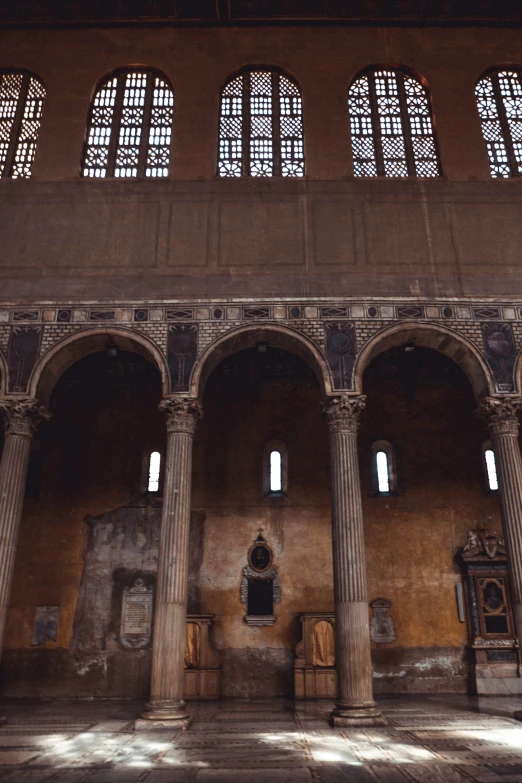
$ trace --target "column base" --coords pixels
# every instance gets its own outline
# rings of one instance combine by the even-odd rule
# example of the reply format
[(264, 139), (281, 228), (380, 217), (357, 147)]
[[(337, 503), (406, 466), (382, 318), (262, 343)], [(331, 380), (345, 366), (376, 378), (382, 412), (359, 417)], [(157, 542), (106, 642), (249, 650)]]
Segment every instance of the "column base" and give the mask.
[(340, 728), (383, 726), (387, 725), (388, 721), (382, 714), (377, 706), (359, 707), (350, 707), (339, 705), (334, 709), (330, 715), (330, 722), (333, 727)]
[(134, 726), (135, 730), (168, 729), (186, 730), (194, 718), (188, 714), (185, 709), (185, 702), (181, 701), (175, 703), (156, 705), (151, 703), (147, 705), (147, 710), (135, 721)]

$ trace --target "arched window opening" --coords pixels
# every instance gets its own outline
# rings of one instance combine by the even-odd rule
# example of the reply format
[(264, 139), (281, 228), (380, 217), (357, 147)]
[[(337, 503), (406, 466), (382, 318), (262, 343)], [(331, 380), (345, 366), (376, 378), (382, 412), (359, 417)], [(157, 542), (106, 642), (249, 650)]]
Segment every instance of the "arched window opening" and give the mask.
[(174, 96), (170, 83), (164, 75), (155, 71), (134, 69), (114, 75), (99, 86), (92, 100), (81, 172), (84, 177), (112, 177), (127, 178), (144, 177), (159, 178), (168, 177), (174, 105)]
[(490, 442), (488, 440), (483, 446), (484, 463), (487, 488), (492, 492), (498, 491), (498, 480), (495, 455)]
[(218, 174), (223, 177), (239, 177), (243, 176), (268, 177), (276, 176), (291, 177), (304, 177), (304, 144), (301, 94), (297, 84), (288, 77), (274, 70), (262, 69), (248, 69), (228, 82), (222, 90), (219, 129)]
[(373, 443), (371, 449), (371, 465), (372, 485), (373, 493), (377, 495), (385, 495), (396, 494), (398, 490), (396, 459), (395, 451), (391, 443), (387, 441), (381, 440)]
[(376, 455), (376, 463), (378, 486), (379, 492), (384, 493), (389, 493), (390, 489), (390, 482), (388, 461), (388, 457), (384, 451), (378, 451)]
[(263, 489), (265, 496), (282, 496), (286, 495), (288, 488), (288, 465), (287, 450), (285, 444), (280, 441), (270, 441), (265, 446), (263, 460)]
[(504, 178), (522, 176), (522, 70), (517, 68), (493, 69), (478, 81), (475, 91), (484, 140), (487, 147), (491, 176), (496, 178), (500, 177)]
[(441, 173), (428, 90), (418, 79), (403, 71), (391, 68), (368, 70), (352, 83), (348, 96), (354, 169), (355, 176), (370, 177), (380, 176), (393, 177), (438, 177)]
[(159, 490), (160, 473), (161, 465), (161, 454), (157, 451), (155, 451), (150, 454), (149, 462), (148, 481), (148, 492), (158, 492)]
[(282, 459), (280, 451), (275, 450), (270, 452), (270, 492), (278, 492), (282, 491)]
[(0, 177), (29, 178), (31, 174), (46, 92), (42, 83), (36, 76), (26, 72), (2, 71), (0, 75)]

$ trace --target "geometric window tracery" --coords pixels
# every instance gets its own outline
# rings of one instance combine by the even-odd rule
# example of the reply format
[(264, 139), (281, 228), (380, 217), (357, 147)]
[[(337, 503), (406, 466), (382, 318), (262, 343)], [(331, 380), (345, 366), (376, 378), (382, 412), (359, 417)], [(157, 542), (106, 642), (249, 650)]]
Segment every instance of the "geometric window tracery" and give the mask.
[(252, 68), (229, 80), (221, 92), (219, 131), (218, 174), (223, 177), (264, 176), (303, 177), (305, 172), (302, 102), (299, 88), (293, 80), (275, 70)]
[(173, 90), (166, 77), (154, 70), (132, 69), (109, 77), (97, 89), (91, 104), (81, 171), (83, 177), (117, 177), (121, 178), (150, 177), (159, 178), (168, 176), (169, 170), (174, 103)]
[(35, 76), (27, 72), (6, 70), (0, 72), (0, 177), (29, 178), (35, 154), (44, 101), (46, 93), (42, 82)]
[(368, 70), (354, 80), (349, 90), (348, 97), (354, 170), (355, 176), (370, 177), (382, 176), (391, 177), (438, 177), (441, 173), (428, 90), (418, 79), (401, 70), (388, 67)]
[(517, 68), (492, 69), (478, 81), (475, 91), (478, 110), (481, 121), (482, 131), (488, 154), (491, 176), (497, 178), (517, 177), (522, 175), (522, 82), (521, 73)]

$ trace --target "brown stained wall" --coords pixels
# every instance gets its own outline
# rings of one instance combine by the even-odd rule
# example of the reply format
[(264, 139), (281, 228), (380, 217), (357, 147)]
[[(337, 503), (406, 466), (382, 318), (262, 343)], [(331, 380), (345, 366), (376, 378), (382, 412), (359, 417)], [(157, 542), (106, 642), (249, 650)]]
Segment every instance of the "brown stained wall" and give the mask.
[[(0, 294), (5, 301), (27, 301), (35, 297), (111, 299), (199, 296), (352, 295), (520, 296), (521, 195), (518, 181), (491, 181), (473, 93), (477, 77), (491, 64), (522, 63), (522, 44), (518, 30), (492, 29), (286, 27), (282, 28), (42, 30), (0, 32), (0, 66), (28, 67), (43, 78), (48, 92), (32, 181), (1, 181)], [(90, 96), (98, 80), (114, 68), (133, 64), (159, 67), (173, 82), (176, 101), (171, 173), (169, 182), (81, 181), (77, 180)], [(432, 91), (444, 178), (440, 180), (354, 180), (348, 134), (347, 87), (359, 69), (373, 63), (407, 65), (424, 76)], [(220, 85), (236, 69), (251, 63), (282, 66), (295, 76), (303, 90), (307, 176), (304, 181), (224, 181), (216, 178), (217, 123)]]
[(91, 358), (86, 361), (93, 374), (90, 382), (85, 374), (70, 383), (59, 385), (52, 401), (53, 418), (40, 433), (44, 458), (38, 498), (26, 499), (18, 550), (4, 645), (6, 649), (31, 648), (36, 605), (59, 604), (60, 612), (57, 641), (45, 639), (45, 648), (68, 648), (82, 569), (82, 553), (87, 535), (86, 516), (96, 515), (121, 505), (139, 494), (143, 451), (164, 444), (164, 430), (156, 405), (160, 395), (160, 383), (154, 390), (155, 370), (137, 355), (131, 360), (146, 373), (152, 372), (151, 384), (131, 375), (118, 375), (104, 356), (102, 366), (109, 364), (111, 377), (107, 378)]
[[(299, 360), (292, 360), (292, 373), (285, 370), (285, 353), (270, 348), (277, 356), (275, 381), (259, 371), (256, 350), (228, 358), (208, 380), (203, 403), (205, 412), (194, 443), (193, 506), (203, 527), (203, 553), (200, 575), (190, 586), (202, 612), (215, 614), (212, 640), (222, 659), (222, 695), (238, 697), (291, 694), (294, 651), (299, 635), (296, 612), (333, 610), (333, 602), (327, 431), (319, 413), (320, 393), (313, 378)], [(458, 623), (454, 587), (460, 576), (452, 558), (466, 539), (466, 532), (482, 515), (491, 516), (500, 533), (498, 498), (485, 492), (479, 449), (486, 432), (474, 416), (474, 398), (466, 378), (447, 359), (418, 347), (414, 353), (422, 359), (416, 373), (400, 359), (401, 348), (382, 355), (369, 365), (363, 385), (369, 401), (360, 428), (360, 461), (367, 550), (369, 598), (391, 599), (397, 642), (373, 647), (376, 692), (466, 690), (466, 667), (464, 661), (465, 625)], [(48, 427), (41, 495), (26, 505), (16, 568), (4, 661), (4, 693), (145, 695), (149, 659), (125, 653), (91, 668), (73, 665), (66, 654), (81, 573), (86, 514), (99, 514), (128, 502), (138, 492), (142, 450), (156, 447), (165, 430), (155, 406), (160, 390), (128, 380), (128, 387), (105, 390), (100, 376), (93, 387), (78, 384), (55, 395), (55, 415)], [(250, 628), (244, 622), (245, 607), (239, 600), (241, 569), (247, 562), (247, 551), (260, 529), (273, 549), (281, 584), (282, 601), (275, 605), (276, 623), (270, 628)], [(396, 497), (374, 497), (372, 491), (368, 452), (375, 439), (388, 439), (397, 446), (401, 494)], [(282, 440), (288, 449), (289, 489), (285, 499), (264, 498), (262, 482), (262, 459), (266, 441)], [(48, 603), (61, 605), (60, 634), (56, 643), (46, 641), (44, 648), (55, 648), (54, 658), (30, 651), (35, 605)]]
[[(390, 613), (395, 621), (397, 640), (391, 645), (374, 645), (374, 663), (377, 673), (376, 690), (405, 689), (430, 688), (448, 689), (448, 678), (454, 678), (452, 688), (466, 689), (462, 647), (467, 641), (467, 627), (458, 620), (455, 586), (460, 579), (460, 570), (452, 560), (458, 549), (466, 543), (466, 531), (484, 517), (491, 517), (493, 530), (501, 531), (498, 495), (487, 492), (481, 457), (481, 445), (487, 438), (487, 430), (474, 415), (476, 405), (471, 387), (463, 373), (451, 362), (432, 351), (417, 348), (410, 354), (402, 348), (384, 353), (369, 366), (364, 378), (364, 392), (369, 397), (360, 430), (360, 450), (368, 573), (369, 601), (383, 596), (392, 602)], [(378, 498), (372, 491), (370, 450), (372, 442), (383, 439), (392, 443), (396, 451), (399, 474), (399, 496)]]
[[(215, 614), (214, 644), (221, 650), (223, 665), (222, 694), (226, 696), (270, 696), (292, 693), (294, 648), (300, 638), (296, 613), (317, 608), (323, 611), (333, 608), (327, 433), (320, 416), (320, 393), (312, 376), (302, 363), (294, 360), (298, 376), (278, 383), (260, 383), (256, 371), (258, 357), (255, 350), (237, 355), (224, 364), (239, 370), (228, 377), (221, 374), (209, 378), (203, 403), (205, 413), (195, 441), (194, 483), (194, 506), (206, 510), (204, 557), (200, 575), (202, 611)], [(257, 536), (259, 527), (274, 552), (274, 563), (280, 577), (282, 603), (274, 605), (276, 622), (272, 627), (254, 628), (243, 623), (246, 606), (240, 603), (241, 570), (247, 563), (248, 550)], [(274, 440), (283, 442), (288, 450), (288, 494), (286, 498), (264, 498), (263, 477), (263, 457), (266, 444)], [(283, 359), (276, 364), (284, 370), (284, 352), (278, 352)]]

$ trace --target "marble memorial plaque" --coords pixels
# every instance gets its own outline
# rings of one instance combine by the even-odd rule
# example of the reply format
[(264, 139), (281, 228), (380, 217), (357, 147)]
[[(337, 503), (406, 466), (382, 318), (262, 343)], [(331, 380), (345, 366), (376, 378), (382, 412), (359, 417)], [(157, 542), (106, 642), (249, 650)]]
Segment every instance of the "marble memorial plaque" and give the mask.
[(120, 632), (120, 638), (123, 646), (129, 648), (138, 648), (146, 646), (150, 642), (153, 605), (153, 592), (145, 586), (143, 579), (138, 578), (130, 589), (125, 587), (122, 599), (122, 608)]

